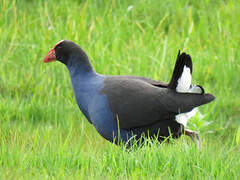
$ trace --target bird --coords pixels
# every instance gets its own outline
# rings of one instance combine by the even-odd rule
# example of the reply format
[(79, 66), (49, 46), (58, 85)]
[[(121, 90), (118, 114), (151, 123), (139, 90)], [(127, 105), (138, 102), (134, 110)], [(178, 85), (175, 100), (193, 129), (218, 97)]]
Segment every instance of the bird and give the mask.
[(72, 85), (77, 103), (81, 111), (86, 118), (95, 128), (100, 135), (107, 140), (117, 145), (121, 143), (125, 144), (129, 144), (132, 140), (137, 141), (143, 137), (154, 138), (161, 142), (170, 137), (175, 139), (183, 135), (190, 136), (192, 140), (200, 149), (200, 140), (198, 132), (189, 130), (186, 126), (189, 119), (195, 115), (197, 107), (208, 103), (216, 99), (212, 94), (206, 93), (203, 87), (199, 85), (195, 85), (191, 84), (192, 76), (192, 58), (187, 54), (179, 50), (171, 79), (169, 83), (163, 82), (140, 76), (120, 75), (103, 75), (96, 72), (93, 68), (87, 55), (83, 49), (73, 41), (67, 40), (61, 40), (48, 52), (43, 61), (45, 63), (56, 61), (63, 63), (68, 69), (71, 79)]

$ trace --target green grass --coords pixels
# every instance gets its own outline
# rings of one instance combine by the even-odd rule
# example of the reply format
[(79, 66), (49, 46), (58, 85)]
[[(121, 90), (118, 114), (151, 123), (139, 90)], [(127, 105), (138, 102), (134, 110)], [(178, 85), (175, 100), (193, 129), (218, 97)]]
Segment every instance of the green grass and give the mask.
[[(239, 49), (240, 39), (240, 1), (229, 0), (177, 1), (170, 0), (164, 1), (145, 0), (83, 1), (40, 1), (27, 0), (17, 1), (0, 0), (0, 136), (0, 179), (106, 179), (236, 179), (240, 179), (240, 128), (240, 53)], [(171, 143), (160, 144), (153, 142), (140, 149), (134, 149), (129, 152), (104, 140), (88, 122), (80, 112), (75, 101), (69, 75), (66, 68), (61, 63), (43, 64), (42, 61), (47, 52), (61, 39), (67, 39), (75, 41), (87, 52), (96, 71), (103, 74), (125, 75), (124, 74), (145, 76), (163, 81), (169, 81), (179, 48), (192, 55), (194, 65), (193, 74), (193, 83), (203, 85), (207, 92), (213, 93), (216, 97), (216, 101), (198, 109), (204, 117), (198, 116), (192, 119), (188, 126), (192, 129), (199, 131), (202, 141), (202, 150), (198, 151), (189, 138), (183, 137)]]

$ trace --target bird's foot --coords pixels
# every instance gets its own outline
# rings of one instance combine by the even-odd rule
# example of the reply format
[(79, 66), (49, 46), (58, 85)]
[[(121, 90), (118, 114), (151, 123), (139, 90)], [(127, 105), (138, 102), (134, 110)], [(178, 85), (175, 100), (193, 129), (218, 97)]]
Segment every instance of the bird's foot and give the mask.
[(200, 140), (199, 135), (198, 133), (187, 129), (185, 129), (184, 132), (184, 134), (190, 137), (191, 137), (192, 141), (197, 144), (198, 149), (200, 150), (201, 148), (201, 144)]

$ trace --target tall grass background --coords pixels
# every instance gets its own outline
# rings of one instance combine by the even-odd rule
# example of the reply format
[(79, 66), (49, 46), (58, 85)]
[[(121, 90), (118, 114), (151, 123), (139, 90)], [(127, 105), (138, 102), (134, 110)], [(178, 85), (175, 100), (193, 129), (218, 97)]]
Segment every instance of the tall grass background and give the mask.
[[(145, 0), (79, 1), (75, 0), (71, 1), (63, 0), (57, 1), (9, 0), (0, 0), (0, 179), (106, 179), (226, 179), (238, 179), (240, 175), (240, 150), (239, 146), (240, 142), (240, 53), (239, 49), (240, 41), (240, 1), (207, 0), (199, 1), (190, 0), (176, 1), (171, 0), (163, 1)], [(160, 144), (155, 141), (139, 149), (127, 151), (104, 140), (87, 121), (79, 110), (75, 101), (69, 75), (66, 68), (61, 63), (43, 64), (42, 60), (48, 51), (61, 39), (67, 39), (72, 40), (81, 46), (87, 53), (96, 71), (101, 74), (122, 75), (136, 75), (143, 76), (166, 82), (170, 80), (176, 57), (179, 49), (190, 54), (193, 60), (193, 83), (202, 85), (206, 91), (216, 95), (216, 100), (212, 103), (199, 108), (199, 114), (191, 120), (187, 127), (200, 132), (202, 142), (202, 151), (198, 150), (186, 136), (172, 142)]]

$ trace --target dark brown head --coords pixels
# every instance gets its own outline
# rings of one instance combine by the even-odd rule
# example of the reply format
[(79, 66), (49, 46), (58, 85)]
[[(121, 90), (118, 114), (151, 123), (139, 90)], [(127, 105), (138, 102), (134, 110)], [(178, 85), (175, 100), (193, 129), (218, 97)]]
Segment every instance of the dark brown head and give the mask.
[(87, 63), (87, 64), (89, 63), (88, 58), (86, 54), (78, 45), (71, 41), (67, 40), (62, 40), (56, 44), (47, 54), (44, 59), (44, 63), (46, 63), (58, 60), (66, 65), (67, 65), (71, 62), (72, 64), (72, 61), (80, 62), (82, 64)]

